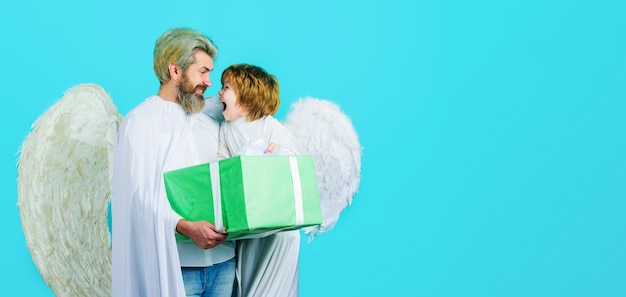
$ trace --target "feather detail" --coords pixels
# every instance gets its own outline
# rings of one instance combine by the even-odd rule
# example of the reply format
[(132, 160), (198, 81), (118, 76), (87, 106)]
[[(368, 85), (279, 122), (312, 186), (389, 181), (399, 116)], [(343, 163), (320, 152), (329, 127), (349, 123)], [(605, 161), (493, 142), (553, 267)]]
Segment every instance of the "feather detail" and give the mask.
[(57, 296), (111, 296), (111, 253), (107, 217), (111, 188), (111, 161), (118, 128), (122, 118), (107, 93), (100, 86), (93, 84), (80, 84), (66, 91), (64, 96), (39, 117), (33, 124), (18, 153), (18, 204), (23, 228), (30, 253), (41, 275)]
[(317, 173), (319, 195), (323, 221), (321, 225), (302, 228), (308, 236), (309, 243), (315, 236), (333, 229), (337, 222), (342, 211), (352, 203), (353, 196), (357, 193), (360, 182), (360, 173), (362, 149), (356, 132), (349, 117), (341, 111), (338, 105), (330, 101), (309, 97), (300, 99), (292, 104), (290, 110), (287, 114), (284, 124), (292, 132), (296, 149), (300, 155), (313, 155)]

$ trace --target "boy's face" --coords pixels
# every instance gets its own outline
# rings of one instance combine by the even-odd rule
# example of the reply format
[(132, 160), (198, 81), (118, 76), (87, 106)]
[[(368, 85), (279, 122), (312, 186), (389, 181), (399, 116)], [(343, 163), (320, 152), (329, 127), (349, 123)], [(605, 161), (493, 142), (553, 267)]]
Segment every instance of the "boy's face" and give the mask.
[(223, 110), (222, 112), (226, 121), (232, 121), (247, 116), (247, 112), (240, 107), (238, 103), (238, 97), (228, 80), (225, 80), (223, 84), (222, 89), (218, 92), (220, 100), (223, 105)]

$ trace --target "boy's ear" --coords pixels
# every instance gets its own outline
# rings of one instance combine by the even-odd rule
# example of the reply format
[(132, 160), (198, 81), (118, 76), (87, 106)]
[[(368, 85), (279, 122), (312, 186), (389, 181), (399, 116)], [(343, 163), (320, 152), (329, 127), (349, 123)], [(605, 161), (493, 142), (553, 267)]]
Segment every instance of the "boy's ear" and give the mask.
[(181, 68), (177, 65), (173, 63), (169, 63), (168, 66), (169, 73), (172, 80), (178, 81), (182, 77), (182, 73)]

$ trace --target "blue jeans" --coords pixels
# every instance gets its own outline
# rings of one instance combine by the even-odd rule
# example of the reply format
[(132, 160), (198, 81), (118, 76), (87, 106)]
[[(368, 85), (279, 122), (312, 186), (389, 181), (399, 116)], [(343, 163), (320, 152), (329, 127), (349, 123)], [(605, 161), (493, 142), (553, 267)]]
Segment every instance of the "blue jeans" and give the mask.
[(235, 260), (234, 258), (227, 261), (206, 267), (182, 267), (182, 273), (185, 290), (187, 297), (231, 297), (235, 275)]

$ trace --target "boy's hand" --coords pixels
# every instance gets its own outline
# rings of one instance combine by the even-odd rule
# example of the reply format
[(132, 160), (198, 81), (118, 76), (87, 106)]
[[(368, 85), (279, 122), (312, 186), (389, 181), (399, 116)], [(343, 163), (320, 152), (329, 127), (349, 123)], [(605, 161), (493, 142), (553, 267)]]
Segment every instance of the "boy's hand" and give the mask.
[(269, 153), (273, 153), (276, 149), (277, 147), (278, 149), (278, 145), (275, 143), (270, 143), (268, 147), (265, 151), (264, 153), (268, 154)]

